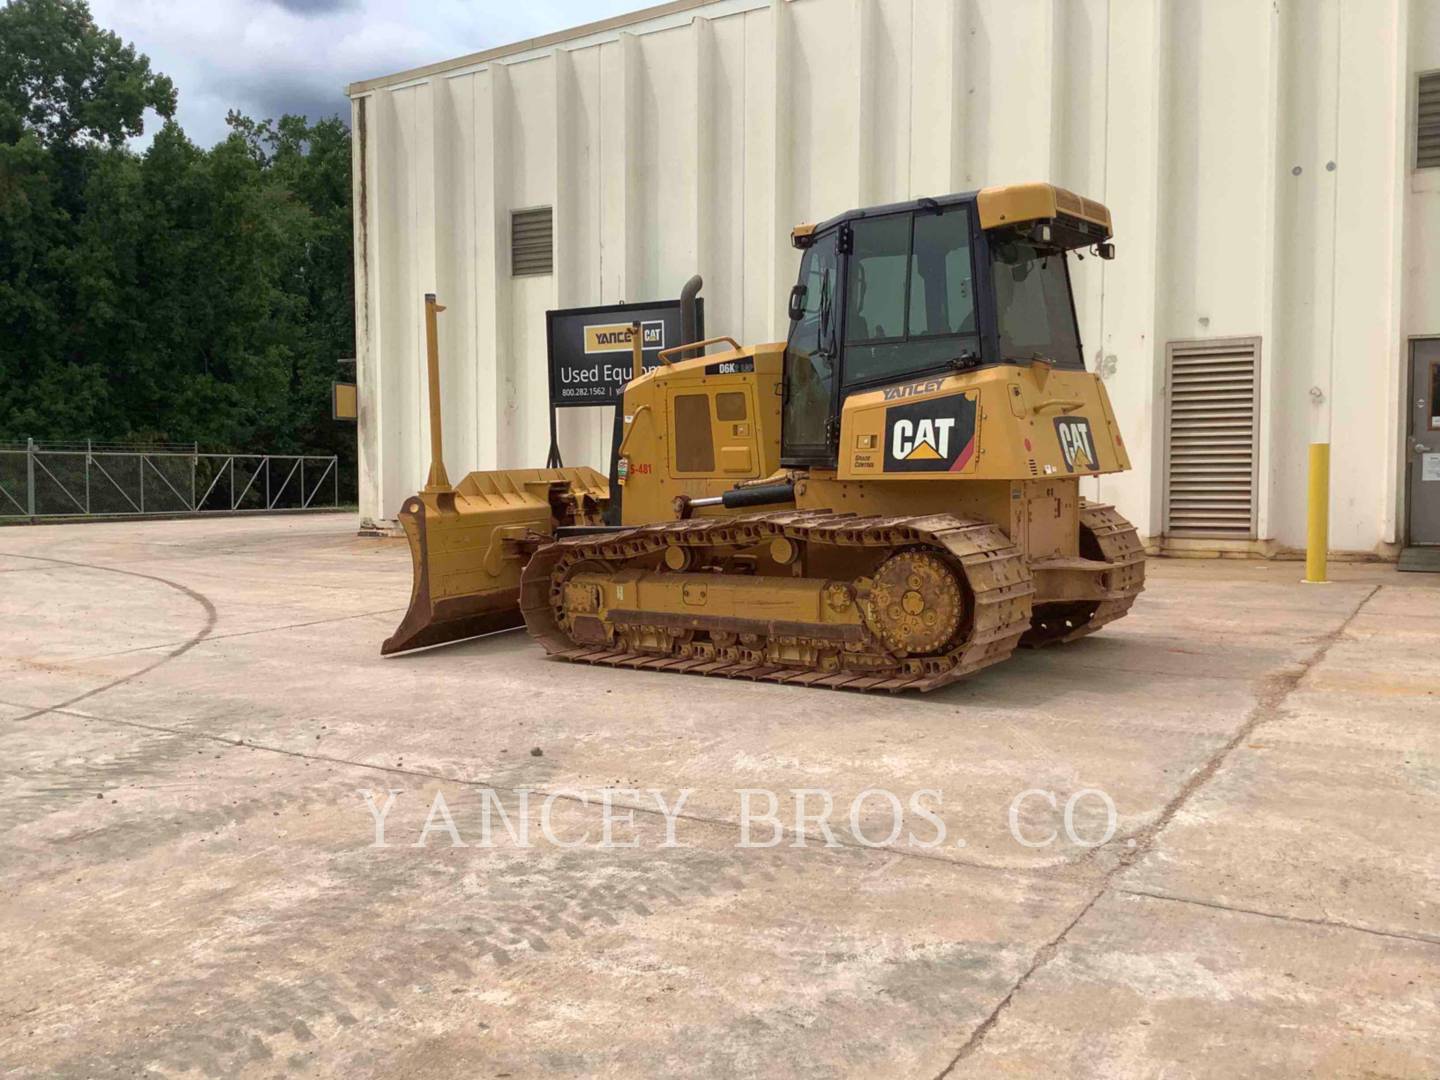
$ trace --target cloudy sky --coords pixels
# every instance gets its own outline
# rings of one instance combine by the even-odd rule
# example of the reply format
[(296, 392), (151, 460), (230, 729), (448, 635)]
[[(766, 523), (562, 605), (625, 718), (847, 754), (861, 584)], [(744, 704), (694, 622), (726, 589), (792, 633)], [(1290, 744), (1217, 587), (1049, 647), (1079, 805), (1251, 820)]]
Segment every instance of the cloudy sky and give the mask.
[(178, 118), (192, 140), (206, 146), (225, 136), (225, 111), (234, 107), (258, 119), (299, 112), (316, 119), (338, 113), (348, 121), (349, 109), (342, 89), (348, 83), (532, 37), (644, 7), (657, 0), (435, 0), (411, 3), (406, 0), (89, 0), (96, 20), (150, 56), (153, 68), (172, 77), (179, 91)]

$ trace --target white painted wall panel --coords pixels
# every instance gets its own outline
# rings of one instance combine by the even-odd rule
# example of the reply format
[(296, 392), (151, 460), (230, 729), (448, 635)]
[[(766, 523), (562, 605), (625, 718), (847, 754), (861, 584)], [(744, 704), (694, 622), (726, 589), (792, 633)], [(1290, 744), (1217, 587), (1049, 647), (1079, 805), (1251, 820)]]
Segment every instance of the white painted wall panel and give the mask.
[(700, 240), (701, 257), (696, 269), (705, 278), (706, 333), (716, 332), (712, 328), (747, 333), (746, 304), (747, 280), (765, 276), (747, 272), (746, 243), (746, 176), (750, 144), (746, 127), (747, 59), (744, 16), (706, 22), (708, 47), (704, 101), (708, 102), (708, 116), (702, 124), (707, 137), (701, 143), (702, 173), (706, 194), (702, 206)]
[(1415, 148), (1414, 135), (1416, 100), (1416, 78), (1419, 73), (1440, 72), (1440, 0), (1411, 0), (1407, 38), (1410, 50), (1406, 84), (1406, 132), (1404, 191), (1405, 207), (1403, 308), (1406, 334), (1414, 336), (1440, 336), (1440, 169), (1417, 171), (1407, 168), (1414, 163)]
[[(1334, 442), (1334, 546), (1363, 552), (1400, 539), (1401, 378), (1408, 337), (1440, 333), (1440, 170), (1413, 171), (1414, 77), (1440, 67), (1440, 0), (1314, 1), (1301, 6), (1246, 0), (715, 0), (536, 46), (352, 87), (356, 129), (357, 289), (362, 515), (387, 520), (424, 478), (427, 440), (422, 379), (421, 296), (439, 292), (449, 470), (542, 464), (547, 444), (544, 314), (547, 308), (672, 296), (697, 269), (706, 279), (707, 330), (757, 342), (783, 338), (785, 301), (797, 261), (788, 243), (789, 227), (858, 205), (1043, 178), (1105, 201), (1115, 214), (1119, 260), (1073, 266), (1087, 361), (1107, 379), (1136, 469), (1091, 486), (1152, 535), (1159, 533), (1165, 342), (1252, 335), (1262, 338), (1260, 535), (1284, 547), (1303, 544), (1306, 444), (1320, 437)], [(540, 204), (555, 208), (556, 272), (548, 277), (509, 276), (509, 212)], [(606, 410), (564, 410), (558, 432), (565, 461), (606, 466), (611, 417)]]

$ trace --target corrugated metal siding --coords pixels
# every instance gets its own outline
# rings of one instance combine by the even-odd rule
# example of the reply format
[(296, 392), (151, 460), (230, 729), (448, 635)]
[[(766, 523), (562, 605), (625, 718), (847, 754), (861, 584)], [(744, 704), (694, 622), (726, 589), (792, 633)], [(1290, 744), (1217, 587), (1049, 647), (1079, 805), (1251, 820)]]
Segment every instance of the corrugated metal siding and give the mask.
[(1416, 168), (1440, 168), (1440, 71), (1420, 76), (1418, 85), (1417, 122), (1416, 134), (1417, 142)]
[(1209, 342), (1172, 343), (1167, 349), (1166, 382), (1165, 535), (1245, 539), (1256, 538), (1259, 395), (1259, 340), (1252, 339)]

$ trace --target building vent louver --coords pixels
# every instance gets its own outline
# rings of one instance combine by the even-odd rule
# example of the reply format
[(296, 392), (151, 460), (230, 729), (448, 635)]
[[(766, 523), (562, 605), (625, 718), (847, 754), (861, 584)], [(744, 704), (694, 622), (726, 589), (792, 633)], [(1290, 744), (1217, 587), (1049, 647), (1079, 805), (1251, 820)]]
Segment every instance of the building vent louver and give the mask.
[(511, 217), (511, 276), (527, 276), (551, 274), (553, 270), (553, 224), (552, 207), (541, 207), (514, 211)]
[(1166, 348), (1165, 535), (1246, 540), (1256, 538), (1259, 393), (1259, 338), (1170, 343)]
[(1418, 86), (1417, 115), (1416, 129), (1417, 137), (1416, 168), (1440, 168), (1440, 71), (1420, 76)]

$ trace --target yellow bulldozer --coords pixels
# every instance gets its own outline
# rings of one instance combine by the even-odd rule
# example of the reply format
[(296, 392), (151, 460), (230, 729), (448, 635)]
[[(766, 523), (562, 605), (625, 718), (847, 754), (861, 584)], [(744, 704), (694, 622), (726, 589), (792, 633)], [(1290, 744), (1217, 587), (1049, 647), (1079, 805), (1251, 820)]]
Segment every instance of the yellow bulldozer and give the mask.
[(1103, 205), (1043, 182), (855, 210), (791, 233), (802, 254), (786, 342), (745, 347), (729, 337), (682, 341), (647, 371), (634, 333), (633, 378), (625, 385), (610, 478), (587, 467), (473, 472), (452, 486), (441, 462), (435, 301), (427, 297), (432, 463), (428, 483), (398, 513), (412, 551), (414, 578), (410, 609), (382, 651), (389, 654), (523, 624), (551, 656), (584, 663), (868, 691), (929, 691), (1006, 659), (1018, 647), (1069, 643), (1125, 615), (1144, 584), (1144, 554), (1136, 532), (1114, 509), (1080, 497), (1079, 478), (1126, 470), (1130, 462), (1103, 383), (1084, 366), (1066, 256), (1114, 258), (1110, 213)]

